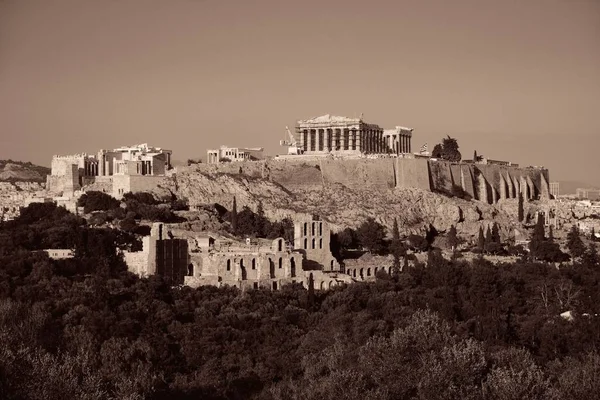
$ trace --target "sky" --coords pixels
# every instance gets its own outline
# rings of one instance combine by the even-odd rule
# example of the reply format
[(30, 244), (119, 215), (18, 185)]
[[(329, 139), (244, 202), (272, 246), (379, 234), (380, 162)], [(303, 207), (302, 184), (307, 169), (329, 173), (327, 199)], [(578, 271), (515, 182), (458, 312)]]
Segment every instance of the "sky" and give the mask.
[(413, 127), (413, 150), (428, 142), (430, 149), (447, 135), (457, 138), (463, 158), (472, 158), (474, 150), (489, 158), (549, 168), (551, 180), (576, 180), (600, 186), (600, 114), (600, 0), (110, 0), (0, 0), (0, 159), (16, 159), (49, 166), (53, 154), (95, 153), (99, 150), (142, 143), (173, 150), (173, 159), (205, 158), (207, 149), (225, 145), (240, 147), (264, 147), (268, 154), (286, 153), (278, 142), (285, 137), (285, 126), (292, 128), (296, 120), (329, 114), (363, 118), (386, 129), (399, 125)]

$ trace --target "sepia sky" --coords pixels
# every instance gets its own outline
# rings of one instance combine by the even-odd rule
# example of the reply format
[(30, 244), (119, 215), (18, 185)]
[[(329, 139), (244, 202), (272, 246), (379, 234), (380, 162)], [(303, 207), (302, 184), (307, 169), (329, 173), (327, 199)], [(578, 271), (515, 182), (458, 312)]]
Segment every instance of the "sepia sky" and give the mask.
[(206, 149), (222, 145), (264, 147), (269, 154), (286, 151), (277, 144), (295, 121), (328, 113), (353, 117), (364, 113), (364, 119), (388, 129), (398, 125), (414, 127), (413, 150), (428, 142), (431, 149), (446, 133), (457, 138), (464, 158), (471, 158), (474, 150), (490, 158), (549, 167), (551, 180), (577, 180), (600, 186), (600, 0), (205, 0), (0, 0), (0, 157), (49, 165), (53, 154), (69, 154), (143, 143), (172, 149), (176, 160), (206, 156)]

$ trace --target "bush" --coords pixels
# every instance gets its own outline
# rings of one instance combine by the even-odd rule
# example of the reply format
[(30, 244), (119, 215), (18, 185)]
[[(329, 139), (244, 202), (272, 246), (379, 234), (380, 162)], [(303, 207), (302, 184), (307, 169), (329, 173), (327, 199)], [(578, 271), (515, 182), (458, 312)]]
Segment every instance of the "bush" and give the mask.
[(116, 199), (109, 195), (103, 192), (97, 191), (90, 191), (85, 193), (79, 198), (77, 202), (77, 206), (83, 207), (85, 213), (90, 213), (94, 211), (106, 211), (118, 208), (120, 206), (120, 202)]

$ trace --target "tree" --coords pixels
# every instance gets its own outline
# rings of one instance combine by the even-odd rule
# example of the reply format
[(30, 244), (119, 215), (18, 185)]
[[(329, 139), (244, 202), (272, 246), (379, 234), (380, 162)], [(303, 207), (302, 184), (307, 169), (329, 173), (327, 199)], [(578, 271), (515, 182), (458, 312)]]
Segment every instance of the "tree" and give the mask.
[(551, 225), (549, 226), (548, 241), (553, 242), (554, 242), (554, 240), (553, 229)]
[(106, 211), (120, 207), (120, 202), (111, 196), (103, 192), (97, 191), (90, 191), (85, 193), (79, 198), (77, 202), (77, 206), (83, 207), (86, 214), (95, 211)]
[(583, 264), (589, 267), (594, 267), (598, 266), (600, 260), (599, 257), (597, 248), (595, 243), (590, 243), (587, 250), (585, 252), (582, 257), (582, 260)]
[(489, 252), (490, 252), (490, 248), (493, 243), (494, 243), (492, 236), (491, 230), (489, 226), (490, 225), (488, 225), (485, 236), (484, 243), (484, 249), (486, 253)]
[(233, 201), (232, 210), (230, 218), (231, 227), (234, 234), (237, 232), (237, 207), (236, 198), (234, 195)]
[(546, 239), (545, 237), (544, 220), (540, 213), (538, 214), (538, 218), (531, 237), (530, 242), (530, 246), (529, 244), (531, 255), (535, 258), (541, 258), (542, 254), (543, 243)]
[(443, 157), (443, 149), (442, 144), (439, 144), (439, 143), (435, 145), (432, 151), (431, 155), (433, 158), (437, 158), (442, 159)]
[(400, 272), (401, 267), (400, 263), (400, 259), (406, 255), (406, 249), (404, 245), (400, 239), (399, 230), (397, 220), (395, 217), (394, 219), (392, 236), (391, 247), (391, 252), (393, 256), (394, 260), (393, 267), (394, 275)]
[(362, 223), (357, 232), (359, 243), (371, 253), (380, 254), (384, 248), (385, 228), (383, 225), (377, 222), (370, 216), (366, 221)]
[(491, 234), (492, 242), (494, 243), (501, 244), (501, 240), (499, 230), (498, 224), (496, 223), (495, 222), (492, 226)]
[(483, 229), (480, 225), (480, 227), (478, 237), (478, 245), (477, 247), (480, 253), (483, 253), (485, 249), (485, 239)]
[(524, 220), (524, 203), (523, 196), (521, 192), (519, 192), (518, 199), (518, 220), (519, 222), (523, 222)]
[(452, 225), (449, 230), (447, 236), (448, 245), (449, 245), (453, 252), (454, 253), (459, 243), (456, 227)]
[(590, 238), (592, 241), (596, 241), (596, 239), (595, 228), (593, 227), (592, 226), (590, 234)]
[(572, 257), (577, 258), (582, 257), (584, 254), (586, 249), (584, 244), (580, 237), (580, 233), (576, 225), (573, 225), (571, 229), (567, 235), (567, 243), (566, 245)]
[(315, 302), (314, 281), (313, 274), (311, 273), (309, 274), (308, 289), (308, 307), (311, 311), (314, 307)]
[(477, 152), (475, 149), (473, 157), (473, 161), (474, 163), (478, 162), (479, 158), (478, 157)]
[(459, 151), (459, 147), (456, 139), (451, 137), (448, 134), (447, 138), (444, 138), (442, 144), (442, 159), (453, 162), (459, 162), (462, 157)]
[(266, 236), (268, 226), (267, 226), (269, 221), (266, 218), (264, 214), (264, 210), (263, 208), (262, 201), (259, 201), (259, 202), (257, 206), (256, 216), (257, 214), (256, 223), (257, 224), (256, 228), (258, 232), (260, 237), (262, 237)]

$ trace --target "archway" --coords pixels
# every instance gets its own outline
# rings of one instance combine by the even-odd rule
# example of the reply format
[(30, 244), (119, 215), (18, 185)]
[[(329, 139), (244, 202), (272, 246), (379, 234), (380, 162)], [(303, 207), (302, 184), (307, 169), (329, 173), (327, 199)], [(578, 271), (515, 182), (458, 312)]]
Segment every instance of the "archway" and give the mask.
[(295, 259), (292, 257), (290, 260), (290, 273), (291, 277), (295, 277), (296, 275), (296, 266)]

